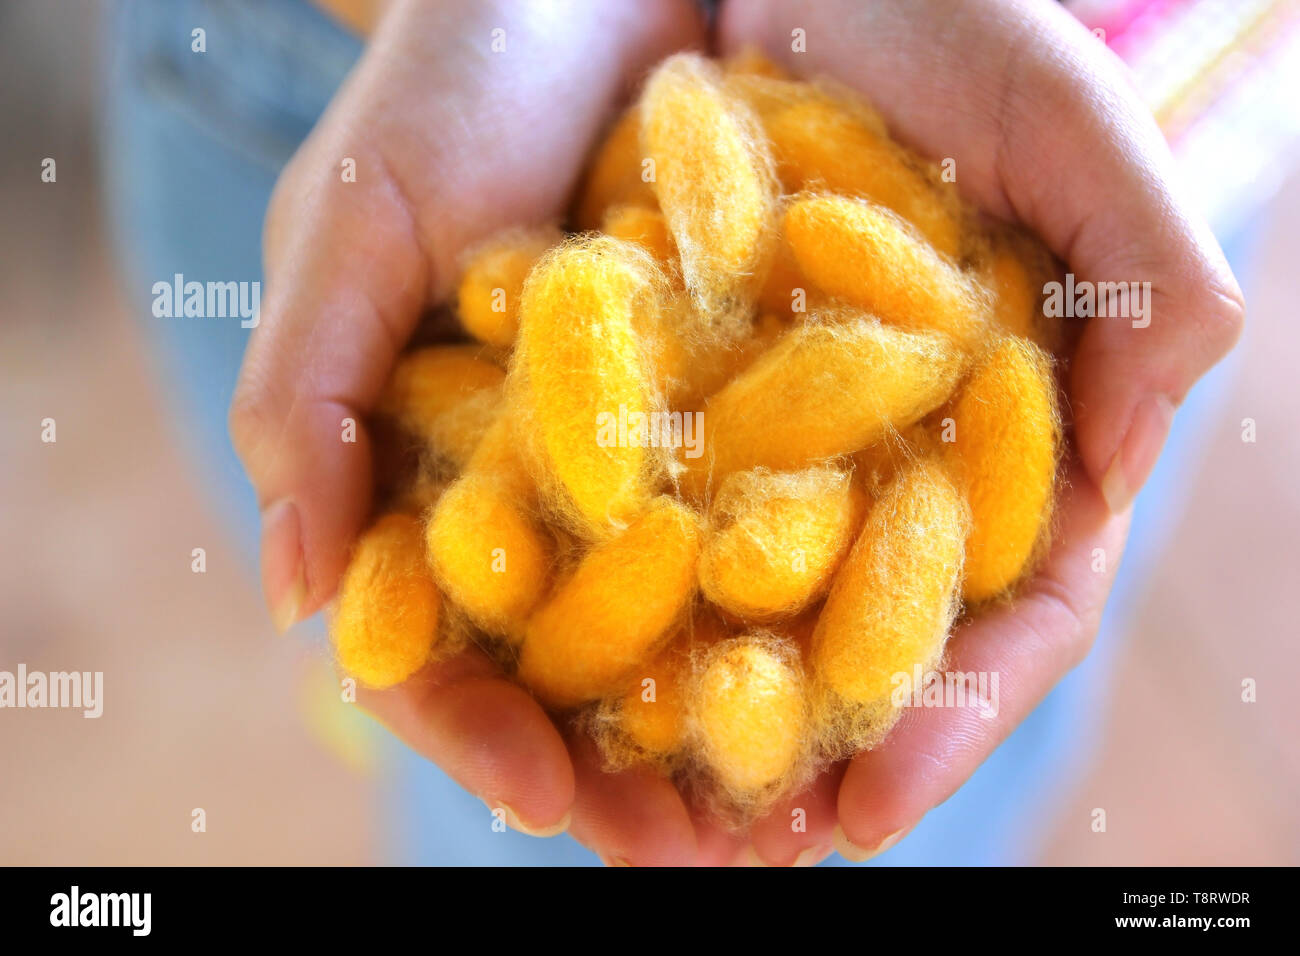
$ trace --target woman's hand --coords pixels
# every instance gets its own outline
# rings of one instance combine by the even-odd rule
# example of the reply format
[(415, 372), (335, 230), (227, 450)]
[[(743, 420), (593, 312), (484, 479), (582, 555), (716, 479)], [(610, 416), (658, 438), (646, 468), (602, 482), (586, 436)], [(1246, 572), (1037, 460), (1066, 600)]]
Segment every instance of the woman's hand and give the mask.
[[(753, 827), (752, 849), (762, 861), (784, 863), (823, 856), (832, 842), (850, 859), (862, 859), (895, 843), (933, 807), (950, 797), (1091, 647), (1126, 537), (1130, 505), (1154, 465), (1176, 408), (1194, 382), (1231, 349), (1244, 322), (1242, 295), (1210, 231), (1173, 189), (1168, 149), (1117, 58), (1057, 4), (1034, 0), (826, 0), (813, 4), (782, 0), (726, 0), (717, 32), (721, 55), (754, 45), (798, 75), (831, 74), (865, 94), (884, 115), (893, 133), (930, 159), (955, 159), (958, 185), (964, 195), (995, 216), (1025, 223), (1047, 243), (1079, 280), (1150, 282), (1149, 326), (1138, 328), (1122, 317), (1087, 319), (1069, 367), (1068, 398), (1077, 449), (1059, 507), (1054, 543), (1044, 565), (1012, 606), (991, 608), (957, 630), (949, 643), (949, 670), (999, 673), (1001, 705), (992, 720), (975, 708), (909, 709), (884, 744), (835, 769)], [(790, 832), (792, 806), (806, 810), (807, 833)], [(792, 52), (794, 29), (803, 29), (807, 52)]]
[[(372, 501), (371, 451), (364, 422), (423, 310), (446, 299), (460, 250), (501, 227), (558, 218), (604, 122), (649, 67), (676, 49), (703, 43), (702, 19), (691, 0), (573, 0), (567, 3), (397, 0), (385, 12), (361, 60), (277, 184), (265, 224), (264, 253), (268, 286), (258, 327), (251, 338), (230, 413), (230, 432), (263, 507), (262, 556), (264, 589), (276, 624), (283, 629), (320, 608), (332, 596)], [(559, 731), (531, 696), (474, 653), (429, 668), (397, 689), (365, 695), (364, 702), (402, 738), (523, 830), (555, 833), (573, 817), (573, 831), (609, 853), (645, 862), (690, 859), (695, 836), (682, 803), (663, 781), (598, 778), (589, 760), (577, 761), (578, 803), (575, 809), (575, 769)], [(653, 837), (622, 833), (629, 818), (614, 811), (624, 807)], [(344, 418), (356, 421), (357, 442), (342, 442)], [(343, 181), (348, 160), (355, 163), (355, 182)]]

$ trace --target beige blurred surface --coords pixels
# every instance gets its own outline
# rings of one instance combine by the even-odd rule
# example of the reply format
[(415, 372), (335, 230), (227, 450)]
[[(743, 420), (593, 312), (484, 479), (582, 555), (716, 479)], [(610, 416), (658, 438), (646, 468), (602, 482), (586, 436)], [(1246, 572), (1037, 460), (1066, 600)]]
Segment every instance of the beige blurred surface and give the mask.
[[(0, 864), (352, 863), (373, 859), (374, 784), (328, 752), (311, 733), (300, 704), (323, 663), (297, 640), (275, 637), (261, 606), (256, 579), (210, 511), (193, 464), (177, 451), (178, 435), (148, 357), (148, 344), (126, 307), (103, 239), (89, 131), (94, 22), (85, 5), (64, 4), (54, 23), (28, 3), (7, 9), (1, 59), (28, 82), (3, 83), (6, 146), (0, 180), (0, 289), (4, 290), (0, 331), (0, 461), (0, 670), (103, 671), (104, 716), (88, 720), (77, 710), (0, 710)], [(40, 159), (57, 157), (58, 182), (40, 183)], [(41, 442), (41, 421), (55, 419), (57, 442)], [(206, 573), (190, 570), (195, 547), (206, 549)], [(206, 814), (206, 833), (191, 829), (196, 807)], [(30, 69), (36, 63), (62, 63), (60, 70)]]
[[(36, 63), (62, 63), (44, 85), (0, 83), (8, 141), (0, 171), (0, 368), (5, 396), (0, 413), (0, 669), (101, 670), (105, 675), (106, 714), (96, 721), (69, 710), (0, 711), (0, 863), (348, 863), (378, 860), (377, 783), (324, 748), (299, 704), (321, 662), (298, 642), (273, 637), (254, 578), (201, 495), (193, 463), (183, 456), (139, 326), (125, 306), (102, 238), (89, 130), (94, 18), (40, 13), (31, 2), (6, 15), (0, 57), (16, 75)], [(1191, 481), (1191, 505), (1127, 626), (1098, 763), (1061, 807), (1045, 863), (1297, 863), (1300, 764), (1295, 738), (1300, 706), (1288, 680), (1300, 664), (1295, 613), (1300, 494), (1294, 481), (1300, 459), (1300, 323), (1296, 323), (1292, 276), (1300, 249), (1300, 179), (1294, 179), (1276, 205), (1249, 293), (1251, 316), (1231, 405), (1207, 442), (1209, 455)], [(60, 156), (58, 185), (39, 183), (39, 158)], [(1242, 445), (1240, 419), (1257, 420), (1259, 442)], [(1242, 679), (1258, 681), (1259, 703), (1240, 702)], [(41, 443), (41, 420), (56, 419), (58, 442)], [(190, 571), (194, 547), (206, 548), (207, 573)], [(1092, 809), (1107, 810), (1107, 833), (1091, 832)], [(206, 833), (191, 830), (193, 809), (206, 811)]]

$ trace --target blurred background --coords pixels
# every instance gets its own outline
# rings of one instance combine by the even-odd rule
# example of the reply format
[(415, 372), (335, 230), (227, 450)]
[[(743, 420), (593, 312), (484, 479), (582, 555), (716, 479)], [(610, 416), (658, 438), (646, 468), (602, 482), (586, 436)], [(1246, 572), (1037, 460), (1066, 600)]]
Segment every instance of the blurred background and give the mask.
[[(103, 105), (114, 41), (110, 5), (78, 0), (5, 0), (0, 6), (0, 379), (0, 669), (103, 671), (105, 714), (89, 721), (77, 710), (0, 710), (0, 864), (364, 863), (403, 860), (392, 823), (397, 756), (382, 730), (340, 700), (327, 649), (313, 632), (277, 639), (260, 600), (254, 555), (220, 491), (231, 459), (200, 450), (211, 440), (189, 418), (183, 388), (146, 320), (149, 298), (112, 223), (117, 183), (104, 147), (128, 120)], [(1300, 324), (1295, 321), (1294, 271), (1300, 247), (1300, 10), (1294, 2), (1088, 1), (1069, 6), (1127, 61), (1171, 142), (1189, 193), (1211, 220), (1247, 294), (1246, 334), (1232, 357), (1192, 394), (1170, 451), (1138, 505), (1138, 522), (1098, 649), (1110, 672), (1088, 690), (1087, 709), (1102, 729), (1069, 778), (1056, 779), (1017, 861), (1057, 864), (1294, 864), (1300, 861), (1300, 699), (1286, 681), (1300, 669), (1296, 600), (1300, 554), (1300, 387)], [(263, 147), (267, 181), (291, 146)], [(152, 164), (187, 161), (163, 150), (138, 159)], [(1093, 808), (1107, 810), (1107, 832), (1092, 832)], [(57, 158), (56, 182), (40, 178), (45, 157)], [(57, 442), (41, 441), (44, 419), (56, 420)], [(1256, 681), (1258, 701), (1242, 701), (1244, 680)], [(365, 18), (366, 3), (352, 3), (343, 19)], [(190, 827), (197, 808), (206, 812), (206, 833)], [(204, 548), (206, 571), (192, 571), (195, 548)], [(187, 228), (206, 229), (200, 205)], [(1243, 441), (1244, 420), (1253, 421), (1256, 441)]]

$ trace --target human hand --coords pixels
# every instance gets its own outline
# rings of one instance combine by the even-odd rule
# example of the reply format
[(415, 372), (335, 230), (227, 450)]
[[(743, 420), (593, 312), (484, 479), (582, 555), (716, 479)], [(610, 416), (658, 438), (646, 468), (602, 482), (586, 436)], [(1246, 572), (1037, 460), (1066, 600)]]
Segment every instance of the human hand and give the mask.
[[(704, 29), (690, 0), (580, 0), (552, 6), (513, 0), (446, 3), (398, 0), (386, 10), (361, 60), (277, 183), (265, 223), (264, 254), (268, 284), (259, 325), (251, 337), (230, 413), (230, 434), (260, 498), (263, 583), (274, 620), (281, 630), (320, 608), (333, 594), (372, 499), (371, 448), (364, 422), (423, 311), (446, 300), (460, 250), (503, 227), (559, 217), (587, 154), (620, 99), (651, 65), (677, 49), (702, 43)], [(364, 694), (361, 701), (405, 741), (525, 831), (555, 833), (572, 817), (574, 833), (606, 854), (642, 863), (686, 859), (694, 854), (694, 832), (672, 785), (639, 774), (601, 778), (589, 749), (577, 748), (571, 760), (560, 732), (533, 698), (475, 651), (426, 668), (399, 688)], [(345, 418), (356, 421), (356, 443), (340, 441)], [(344, 160), (355, 160), (356, 182), (343, 181)], [(498, 28), (506, 50), (494, 54), (491, 45)]]
[[(1128, 320), (1093, 318), (1081, 330), (1065, 383), (1076, 448), (1064, 483), (1053, 546), (1039, 571), (1010, 606), (989, 608), (957, 628), (949, 643), (949, 671), (999, 673), (1000, 707), (992, 720), (974, 708), (909, 708), (881, 746), (827, 772), (804, 792), (784, 801), (750, 830), (751, 852), (769, 864), (820, 859), (833, 844), (849, 859), (862, 859), (891, 845), (959, 787), (1090, 648), (1119, 562), (1133, 499), (1153, 467), (1176, 408), (1192, 384), (1231, 348), (1242, 327), (1244, 307), (1240, 291), (1211, 233), (1174, 191), (1166, 143), (1115, 57), (1057, 4), (1028, 0), (829, 0), (812, 5), (783, 0), (726, 0), (716, 36), (723, 56), (754, 46), (797, 75), (830, 75), (864, 93), (884, 116), (893, 134), (931, 159), (955, 158), (958, 185), (965, 196), (996, 217), (1023, 222), (1045, 241), (1080, 281), (1150, 281), (1149, 327), (1135, 328)], [(805, 809), (807, 833), (791, 832), (791, 807)], [(792, 29), (805, 30), (807, 52), (792, 52)], [(1094, 572), (1093, 554), (1100, 547), (1106, 556), (1105, 572)]]

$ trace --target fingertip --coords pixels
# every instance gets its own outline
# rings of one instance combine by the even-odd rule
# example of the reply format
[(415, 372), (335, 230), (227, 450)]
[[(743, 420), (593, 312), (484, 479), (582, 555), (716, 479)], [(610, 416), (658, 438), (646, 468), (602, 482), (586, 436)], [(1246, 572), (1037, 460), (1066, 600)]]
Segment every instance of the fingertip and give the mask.
[(521, 688), (500, 676), (482, 653), (472, 651), (430, 665), (399, 687), (359, 693), (359, 701), (411, 748), (433, 762), (521, 833), (544, 837), (567, 831), (575, 800), (575, 774), (562, 736), (534, 698)]
[(594, 744), (579, 731), (572, 742), (577, 793), (571, 834), (610, 865), (651, 866), (689, 866), (695, 863), (699, 853), (695, 831), (685, 804), (672, 782), (648, 766), (611, 772), (603, 768), (600, 756)]

